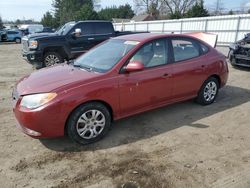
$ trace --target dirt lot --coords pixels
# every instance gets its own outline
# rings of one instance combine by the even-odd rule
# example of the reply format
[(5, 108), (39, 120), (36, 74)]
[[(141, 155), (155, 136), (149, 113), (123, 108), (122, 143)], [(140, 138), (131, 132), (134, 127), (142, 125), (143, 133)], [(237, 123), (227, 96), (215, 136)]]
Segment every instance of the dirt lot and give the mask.
[(107, 137), (95, 144), (85, 146), (81, 146), (71, 143), (67, 138), (36, 140), (25, 135), (16, 128), (16, 122), (12, 113), (11, 92), (15, 82), (23, 76), (32, 72), (32, 67), (22, 60), (20, 53), (22, 46), (13, 44), (0, 45), (0, 142), (0, 187), (85, 187), (94, 188), (99, 187), (106, 188), (119, 187), (130, 188), (139, 187), (143, 188), (166, 187), (250, 187), (250, 71), (245, 69), (235, 69), (230, 66), (230, 76), (228, 84), (220, 92), (216, 102), (212, 105), (203, 107), (190, 101), (173, 105), (116, 122)]

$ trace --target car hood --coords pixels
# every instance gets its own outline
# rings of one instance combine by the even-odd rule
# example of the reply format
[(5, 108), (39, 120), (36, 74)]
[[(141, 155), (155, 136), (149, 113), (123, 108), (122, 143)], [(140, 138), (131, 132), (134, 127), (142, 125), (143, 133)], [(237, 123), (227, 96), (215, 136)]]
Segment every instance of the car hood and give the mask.
[(17, 85), (17, 89), (18, 95), (26, 95), (38, 93), (43, 93), (55, 91), (66, 90), (73, 87), (92, 82), (93, 81), (98, 77), (99, 77), (103, 74), (93, 72), (89, 72), (85, 70), (78, 68), (74, 67), (71, 65), (64, 64), (62, 65), (58, 65), (53, 67), (42, 69), (22, 78), (22, 79), (18, 81)]
[(30, 40), (32, 39), (35, 40), (40, 39), (47, 38), (61, 36), (56, 33), (33, 33), (35, 34), (30, 34), (24, 37), (28, 37), (26, 38)]

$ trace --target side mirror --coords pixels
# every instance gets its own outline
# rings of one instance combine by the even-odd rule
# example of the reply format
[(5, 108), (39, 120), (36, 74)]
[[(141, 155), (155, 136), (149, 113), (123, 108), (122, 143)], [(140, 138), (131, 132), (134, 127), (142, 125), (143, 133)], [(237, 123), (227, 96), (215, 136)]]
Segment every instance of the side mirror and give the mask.
[(144, 69), (144, 64), (143, 64), (139, 61), (131, 61), (133, 62), (129, 62), (129, 64), (125, 67), (125, 71), (127, 72), (131, 72), (140, 71)]
[(77, 37), (78, 36), (82, 35), (81, 34), (81, 29), (80, 28), (76, 28), (74, 32), (72, 34)]

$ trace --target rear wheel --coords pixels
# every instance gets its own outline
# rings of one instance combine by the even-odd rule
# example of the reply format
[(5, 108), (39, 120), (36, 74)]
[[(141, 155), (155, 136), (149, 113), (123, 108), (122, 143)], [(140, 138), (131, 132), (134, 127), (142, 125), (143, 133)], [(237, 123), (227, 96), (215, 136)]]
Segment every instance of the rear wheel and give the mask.
[(52, 65), (58, 64), (63, 62), (63, 60), (60, 54), (56, 52), (47, 52), (44, 57), (44, 62), (43, 62), (45, 67), (54, 66)]
[(95, 102), (91, 103), (88, 103), (84, 104), (79, 107), (71, 114), (67, 123), (67, 131), (68, 135), (72, 140), (81, 144), (87, 144), (95, 142), (99, 140), (106, 135), (110, 128), (111, 124), (111, 116), (109, 110), (103, 104)]
[(198, 94), (198, 98), (197, 96), (196, 101), (200, 104), (204, 105), (208, 105), (214, 102), (217, 96), (219, 87), (219, 83), (217, 79), (215, 77), (211, 77), (207, 79), (202, 86)]

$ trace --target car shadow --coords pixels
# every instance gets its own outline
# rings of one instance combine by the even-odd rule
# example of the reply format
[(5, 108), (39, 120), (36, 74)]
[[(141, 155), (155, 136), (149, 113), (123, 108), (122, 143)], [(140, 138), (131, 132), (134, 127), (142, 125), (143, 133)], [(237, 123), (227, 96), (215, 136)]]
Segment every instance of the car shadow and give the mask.
[(204, 118), (240, 105), (250, 101), (250, 90), (233, 86), (226, 86), (221, 89), (217, 98), (214, 104), (206, 106), (202, 106), (191, 101), (184, 102), (149, 111), (147, 112), (114, 122), (112, 128), (108, 134), (108, 135), (98, 142), (84, 146), (72, 142), (67, 137), (51, 139), (41, 139), (40, 142), (46, 147), (55, 151), (62, 151), (67, 152), (71, 151), (76, 152), (90, 150), (92, 151), (102, 149), (110, 148), (138, 141), (156, 136), (183, 126), (189, 126), (200, 129), (205, 129), (210, 126), (197, 123), (195, 122)]
[(238, 70), (250, 72), (250, 67), (237, 66), (233, 66), (233, 68)]

